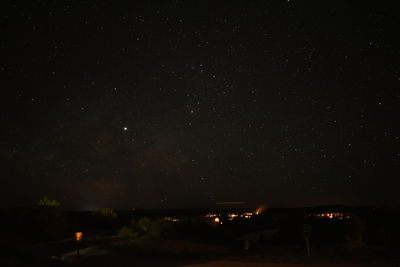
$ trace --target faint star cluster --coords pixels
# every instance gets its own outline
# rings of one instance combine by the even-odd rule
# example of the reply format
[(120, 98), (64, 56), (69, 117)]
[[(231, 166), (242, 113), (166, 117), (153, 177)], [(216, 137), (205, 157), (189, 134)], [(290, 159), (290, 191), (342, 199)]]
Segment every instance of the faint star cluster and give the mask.
[(268, 203), (271, 207), (334, 204), (386, 204), (398, 202), (396, 186), (400, 169), (400, 127), (396, 120), (400, 107), (400, 84), (399, 49), (397, 42), (399, 19), (392, 4), (371, 4), (287, 1), (183, 2), (131, 2), (118, 5), (107, 1), (69, 2), (34, 1), (29, 3), (7, 2), (0, 13), (3, 27), (1, 74), (4, 78), (1, 101), (2, 138), (0, 144), (0, 155), (5, 183), (2, 196), (4, 205), (28, 205), (44, 195), (62, 199), (66, 206), (77, 208), (109, 206), (123, 208), (141, 208), (212, 207), (217, 202), (243, 200), (250, 205)]

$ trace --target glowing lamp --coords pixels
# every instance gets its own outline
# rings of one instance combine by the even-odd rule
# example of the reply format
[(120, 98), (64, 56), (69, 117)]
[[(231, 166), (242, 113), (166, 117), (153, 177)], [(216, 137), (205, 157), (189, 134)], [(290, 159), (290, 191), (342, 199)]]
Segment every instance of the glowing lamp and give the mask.
[(79, 242), (82, 241), (82, 236), (83, 236), (82, 232), (75, 232), (75, 241)]
[(217, 217), (215, 218), (214, 219), (215, 224), (216, 223), (220, 223), (220, 219)]

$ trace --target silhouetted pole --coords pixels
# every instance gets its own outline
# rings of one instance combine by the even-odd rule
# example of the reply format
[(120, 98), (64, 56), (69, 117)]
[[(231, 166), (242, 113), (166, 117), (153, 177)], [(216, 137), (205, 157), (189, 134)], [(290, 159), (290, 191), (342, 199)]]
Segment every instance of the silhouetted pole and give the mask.
[(309, 242), (309, 238), (307, 235), (305, 238), (306, 245), (307, 257), (310, 257), (310, 249)]
[(247, 250), (245, 251), (249, 250), (250, 245), (250, 241), (247, 239), (245, 239), (244, 242), (244, 250)]
[(305, 239), (306, 251), (307, 257), (310, 257), (311, 255), (309, 241), (311, 234), (311, 225), (307, 224), (303, 224), (303, 235)]
[(80, 254), (79, 251), (79, 244), (82, 240), (82, 236), (83, 236), (82, 232), (76, 232), (75, 234), (75, 238), (77, 249), (77, 254), (78, 258)]

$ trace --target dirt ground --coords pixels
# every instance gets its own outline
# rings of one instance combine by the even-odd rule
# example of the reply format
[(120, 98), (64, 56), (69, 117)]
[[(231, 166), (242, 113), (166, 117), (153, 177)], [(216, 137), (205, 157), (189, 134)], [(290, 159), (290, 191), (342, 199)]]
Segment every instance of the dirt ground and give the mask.
[(181, 267), (310, 267), (308, 266), (316, 267), (320, 266), (329, 267), (389, 267), (400, 266), (400, 264), (343, 264), (325, 264), (321, 265), (317, 264), (297, 264), (263, 263), (240, 262), (229, 261), (211, 261), (211, 262), (196, 264), (184, 265)]

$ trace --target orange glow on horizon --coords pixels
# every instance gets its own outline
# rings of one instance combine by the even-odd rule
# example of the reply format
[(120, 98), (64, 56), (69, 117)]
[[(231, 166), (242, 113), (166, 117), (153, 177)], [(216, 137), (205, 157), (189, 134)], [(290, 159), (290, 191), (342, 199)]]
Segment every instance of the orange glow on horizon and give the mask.
[(268, 207), (266, 206), (268, 205), (263, 204), (261, 205), (256, 209), (255, 214), (258, 215), (266, 211)]

